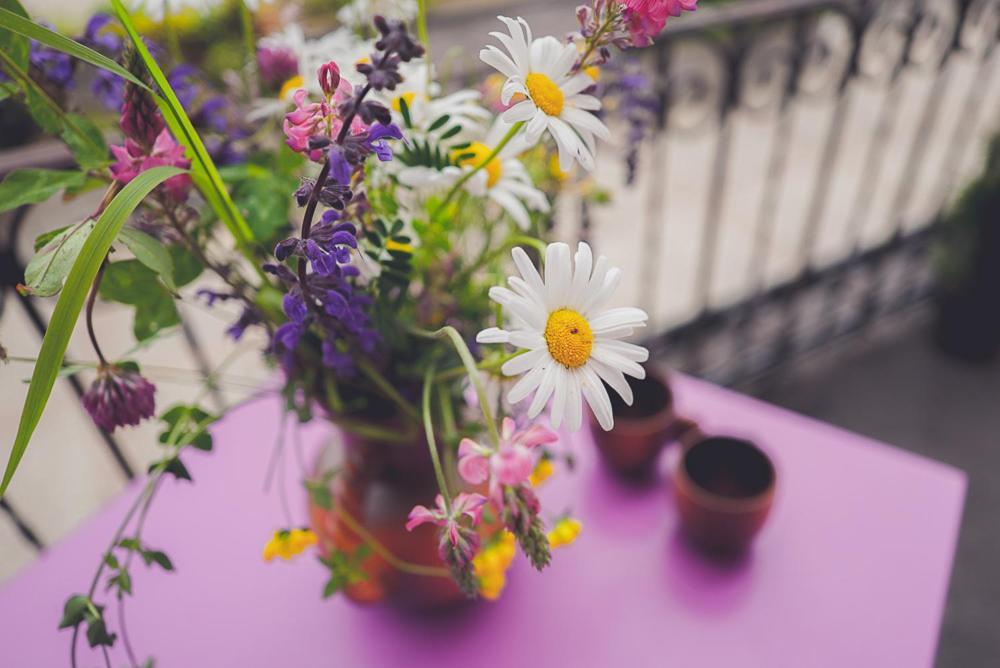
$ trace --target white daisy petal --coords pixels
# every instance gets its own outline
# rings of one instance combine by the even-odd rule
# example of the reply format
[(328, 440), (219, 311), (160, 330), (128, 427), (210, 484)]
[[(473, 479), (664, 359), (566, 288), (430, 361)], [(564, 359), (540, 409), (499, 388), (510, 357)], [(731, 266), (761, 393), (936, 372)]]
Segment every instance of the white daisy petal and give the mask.
[(568, 370), (563, 366), (559, 364), (555, 364), (556, 375), (555, 378), (553, 399), (550, 417), (550, 422), (553, 429), (557, 429), (561, 426), (566, 406), (566, 402), (569, 389), (568, 388), (570, 380)]
[(496, 47), (492, 45), (488, 45), (481, 50), (479, 55), (482, 62), (496, 69), (504, 75), (508, 77), (514, 77), (518, 76), (518, 68), (511, 58), (505, 54)]
[(577, 109), (589, 111), (596, 111), (602, 108), (600, 100), (594, 96), (588, 95), (574, 95), (571, 99), (567, 100), (567, 104)]
[(633, 377), (639, 379), (645, 378), (645, 371), (642, 366), (635, 362), (624, 357), (616, 352), (605, 347), (599, 341), (594, 344), (591, 357), (620, 370), (625, 374)]
[(616, 291), (621, 279), (622, 273), (620, 269), (616, 267), (611, 267), (607, 271), (602, 285), (591, 289), (585, 302), (582, 307), (581, 311), (589, 316), (601, 310), (610, 299)]
[(540, 275), (525, 251), (520, 247), (515, 247), (512, 251), (512, 257), (515, 264), (523, 279), (537, 295), (540, 302), (544, 302), (545, 290), (545, 286)]
[(562, 368), (557, 362), (551, 361), (544, 369), (544, 375), (529, 407), (528, 414), (529, 418), (534, 418), (540, 413), (551, 396), (555, 386), (558, 370)]
[(630, 360), (641, 363), (648, 361), (649, 357), (649, 351), (645, 347), (623, 341), (602, 341), (600, 345)]
[(534, 331), (515, 331), (510, 333), (509, 338), (509, 343), (514, 346), (531, 350), (541, 349), (546, 347), (546, 342), (542, 334)]
[(537, 108), (533, 102), (530, 100), (522, 100), (503, 112), (502, 117), (505, 122), (511, 123), (527, 121), (535, 115)]
[(606, 140), (610, 138), (610, 131), (605, 124), (592, 113), (568, 106), (563, 112), (562, 118), (573, 126), (586, 130), (601, 138)]
[(575, 431), (579, 429), (582, 423), (582, 406), (581, 385), (586, 371), (586, 367), (582, 367), (572, 370), (568, 370), (566, 376), (568, 380), (565, 413), (567, 426), (570, 430)]
[(589, 244), (581, 241), (578, 245), (578, 249), (575, 257), (574, 270), (571, 290), (567, 301), (568, 305), (582, 312), (581, 305), (585, 297), (585, 292), (590, 280), (593, 260), (593, 256)]
[(521, 230), (527, 231), (530, 226), (530, 216), (524, 205), (512, 194), (496, 188), (489, 190), (489, 197), (496, 202), (510, 215)]
[(502, 373), (506, 376), (515, 376), (523, 374), (539, 364), (544, 359), (548, 356), (547, 350), (543, 348), (541, 349), (533, 350), (517, 356), (505, 362), (501, 369)]
[(633, 307), (620, 307), (605, 311), (590, 320), (590, 326), (595, 333), (608, 329), (619, 327), (633, 326), (644, 323), (648, 318), (646, 312), (641, 309)]
[(546, 303), (551, 311), (565, 306), (571, 282), (571, 269), (569, 261), (570, 253), (569, 246), (563, 242), (549, 244), (546, 250), (545, 265)]
[(482, 343), (486, 344), (493, 343), (507, 343), (510, 339), (510, 333), (504, 330), (494, 327), (493, 327), (480, 331), (477, 335), (476, 339), (477, 343)]
[(587, 366), (592, 366), (595, 371), (603, 382), (612, 387), (620, 396), (627, 406), (632, 406), (634, 399), (633, 390), (625, 378), (624, 374), (619, 370), (608, 365), (596, 359), (592, 359)]
[(511, 404), (517, 404), (525, 398), (539, 386), (545, 373), (545, 367), (541, 366), (537, 366), (525, 374), (512, 386), (507, 395), (507, 401)]
[(583, 367), (580, 371), (582, 393), (602, 428), (606, 431), (610, 431), (613, 427), (614, 422), (612, 405), (608, 393), (595, 372), (587, 367)]

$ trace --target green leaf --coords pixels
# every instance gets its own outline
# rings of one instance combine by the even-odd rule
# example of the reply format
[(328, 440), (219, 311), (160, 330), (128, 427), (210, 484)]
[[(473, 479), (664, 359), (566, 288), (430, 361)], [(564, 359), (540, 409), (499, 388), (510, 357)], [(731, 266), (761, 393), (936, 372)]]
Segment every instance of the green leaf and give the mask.
[(156, 550), (146, 550), (141, 553), (141, 555), (147, 566), (154, 563), (158, 565), (166, 571), (173, 571), (174, 569), (172, 562), (164, 552)]
[(25, 451), (32, 434), (40, 419), (63, 361), (66, 349), (90, 287), (113, 242), (124, 223), (139, 204), (152, 190), (168, 178), (183, 173), (180, 169), (162, 166), (154, 168), (139, 175), (124, 187), (105, 209), (88, 237), (67, 278), (66, 287), (61, 293), (45, 334), (33, 372), (11, 453), (0, 486), (0, 497), (4, 494)]
[(170, 246), (168, 249), (174, 269), (174, 279), (175, 285), (179, 288), (184, 286), (190, 283), (200, 276), (203, 271), (204, 267), (195, 255), (186, 249), (180, 246)]
[(154, 336), (162, 330), (180, 324), (180, 319), (173, 295), (157, 278), (157, 274), (138, 260), (127, 260), (108, 264), (100, 286), (100, 295), (104, 299), (134, 306), (133, 334), (138, 342), (144, 341)]
[(0, 212), (8, 211), (27, 204), (33, 204), (47, 200), (56, 193), (68, 187), (76, 187), (82, 185), (86, 179), (86, 174), (79, 171), (65, 171), (41, 169), (20, 169), (9, 173), (0, 184)]
[(119, 234), (118, 238), (133, 254), (137, 260), (157, 274), (170, 291), (176, 292), (176, 286), (174, 280), (174, 267), (172, 258), (167, 248), (163, 243), (151, 236), (139, 230), (129, 227), (123, 227)]
[(78, 594), (70, 597), (66, 602), (64, 606), (64, 612), (58, 628), (61, 629), (75, 627), (83, 621), (89, 605), (90, 600), (87, 596)]
[(95, 66), (109, 71), (150, 91), (148, 86), (112, 59), (61, 34), (50, 30), (28, 19), (26, 14), (20, 15), (5, 8), (11, 1), (7, 0), (0, 6), (0, 36), (9, 31), (29, 38)]
[(78, 165), (85, 170), (94, 170), (101, 169), (110, 163), (109, 152), (103, 133), (94, 123), (87, 118), (76, 114), (67, 114), (67, 122), (60, 135), (62, 140), (66, 143)]
[(193, 160), (192, 180), (250, 260), (255, 261), (247, 247), (252, 241), (252, 232), (231, 198), (214, 163), (162, 70), (153, 58), (138, 32), (121, 0), (111, 0), (114, 10), (153, 80), (164, 96), (156, 101), (163, 114), (165, 121), (177, 140), (186, 146)]
[[(164, 473), (169, 474), (180, 480), (186, 480), (191, 481), (193, 480), (188, 470), (178, 457), (174, 457), (167, 461), (166, 465), (163, 469)], [(150, 473), (160, 465), (155, 463), (148, 468)]]
[(36, 238), (33, 245), (33, 251), (36, 253), (46, 246), (48, 244), (55, 238), (68, 230), (72, 226), (65, 226), (42, 233)]
[(26, 290), (31, 294), (44, 297), (55, 295), (62, 289), (66, 279), (85, 243), (95, 226), (95, 222), (90, 220), (66, 229), (58, 234), (30, 260), (25, 270)]
[(189, 445), (205, 451), (211, 451), (213, 444), (212, 437), (206, 430), (207, 426), (217, 420), (218, 416), (212, 415), (196, 406), (176, 405), (171, 408), (161, 415), (160, 419), (165, 423), (164, 431), (159, 434), (159, 443), (175, 445)]
[(124, 594), (132, 595), (132, 582), (130, 574), (124, 570), (119, 570), (117, 573), (108, 579), (107, 586), (108, 590), (115, 588), (120, 599)]
[(106, 646), (109, 647), (113, 646), (116, 638), (116, 634), (108, 632), (103, 616), (98, 618), (88, 619), (87, 637), (90, 647)]
[(428, 128), (427, 132), (434, 132), (442, 127), (450, 120), (450, 116), (448, 114), (444, 114), (435, 120)]
[[(30, 45), (29, 40), (21, 35), (7, 31), (0, 30), (0, 49), (7, 53), (16, 64), (23, 69), (28, 69)], [(0, 9), (7, 10), (27, 20), (28, 14), (18, 0), (0, 0)]]

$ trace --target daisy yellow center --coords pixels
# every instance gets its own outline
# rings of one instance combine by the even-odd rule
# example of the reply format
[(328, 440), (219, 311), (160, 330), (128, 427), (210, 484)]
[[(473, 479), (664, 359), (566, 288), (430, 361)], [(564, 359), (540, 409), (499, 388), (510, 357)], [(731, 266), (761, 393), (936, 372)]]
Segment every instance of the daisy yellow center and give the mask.
[(546, 114), (550, 116), (560, 116), (563, 110), (565, 99), (563, 93), (553, 80), (543, 73), (530, 73), (526, 79), (526, 86), (533, 102)]
[(289, 79), (283, 84), (279, 93), (279, 99), (283, 101), (288, 100), (295, 91), (304, 86), (304, 78), (300, 75), (295, 75)]
[(585, 364), (590, 357), (593, 348), (594, 338), (592, 330), (587, 320), (579, 313), (571, 309), (565, 308), (552, 312), (548, 319), (544, 333), (544, 337), (551, 357), (568, 368), (576, 368)]
[(402, 101), (406, 102), (408, 108), (412, 109), (416, 94), (417, 93), (411, 91), (402, 94), (394, 98), (391, 103), (392, 107), (397, 113), (401, 113)]
[[(467, 156), (459, 161), (459, 166), (466, 167), (476, 167), (489, 157), (493, 150), (486, 145), (480, 142), (472, 142), (469, 146), (455, 151), (456, 156), (463, 155)], [(491, 188), (498, 183), (502, 175), (502, 165), (499, 159), (494, 158), (483, 168), (487, 175), (487, 187)]]

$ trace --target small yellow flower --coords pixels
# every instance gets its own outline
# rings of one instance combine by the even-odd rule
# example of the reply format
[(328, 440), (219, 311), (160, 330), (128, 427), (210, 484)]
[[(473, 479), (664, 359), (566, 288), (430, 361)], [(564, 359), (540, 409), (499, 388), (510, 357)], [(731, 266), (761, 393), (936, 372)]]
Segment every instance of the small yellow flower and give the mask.
[(562, 170), (559, 163), (559, 159), (557, 154), (553, 153), (550, 157), (549, 162), (549, 171), (551, 176), (557, 181), (562, 183), (570, 179), (571, 173)]
[(416, 94), (415, 92), (409, 91), (393, 98), (391, 102), (391, 105), (394, 111), (401, 114), (402, 105), (402, 101), (406, 102), (408, 109), (412, 109)]
[(308, 548), (316, 544), (318, 539), (315, 533), (308, 529), (277, 530), (274, 535), (263, 548), (263, 557), (265, 561), (270, 562), (276, 557), (287, 561), (300, 554)]
[(296, 90), (304, 87), (304, 78), (300, 75), (295, 75), (286, 81), (282, 86), (279, 93), (278, 98), (283, 101), (289, 101)]
[(529, 479), (530, 484), (534, 487), (537, 487), (547, 480), (552, 475), (554, 468), (554, 466), (551, 460), (547, 458), (542, 458), (535, 467)]
[(594, 82), (598, 81), (600, 74), (600, 68), (597, 66), (590, 66), (583, 70)]
[(578, 536), (582, 528), (582, 524), (577, 520), (572, 518), (567, 517), (558, 521), (551, 531), (548, 534), (549, 544), (552, 549), (572, 544)]
[(401, 251), (412, 254), (414, 249), (411, 244), (406, 244), (398, 242), (392, 239), (387, 239), (385, 248), (390, 251), (394, 250)]
[(483, 547), (473, 560), (474, 571), (479, 581), (481, 595), (488, 600), (496, 600), (504, 589), (506, 582), (506, 571), (509, 567), (515, 554), (516, 542), (514, 535), (507, 531), (503, 531), (499, 539)]

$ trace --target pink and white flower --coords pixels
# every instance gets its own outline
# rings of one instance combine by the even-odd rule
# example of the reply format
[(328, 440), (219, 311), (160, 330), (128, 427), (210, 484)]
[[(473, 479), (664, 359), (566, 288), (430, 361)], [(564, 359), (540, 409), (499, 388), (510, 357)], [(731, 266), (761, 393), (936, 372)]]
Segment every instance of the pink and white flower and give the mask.
[(516, 422), (507, 416), (502, 423), (500, 444), (498, 448), (487, 447), (467, 438), (460, 441), (458, 468), (460, 475), (471, 484), (480, 484), (489, 480), (489, 499), (498, 506), (502, 505), (502, 486), (520, 486), (528, 481), (534, 469), (535, 464), (533, 452), (539, 445), (554, 443), (558, 440), (558, 434), (540, 425), (534, 425), (522, 431), (516, 431)]
[[(321, 160), (323, 153), (322, 149), (309, 149), (309, 138), (318, 135), (335, 139), (341, 130), (344, 122), (338, 116), (338, 107), (340, 103), (350, 98), (353, 92), (353, 87), (347, 79), (339, 75), (339, 70), (334, 63), (326, 63), (317, 73), (321, 86), (333, 87), (322, 101), (313, 101), (305, 88), (300, 88), (293, 93), (294, 110), (286, 114), (283, 125), (287, 145), (295, 151), (305, 153), (313, 161)], [(358, 134), (368, 127), (356, 115), (351, 125), (351, 133)], [(337, 72), (336, 82), (331, 75), (335, 68)]]
[(477, 525), (481, 520), (482, 508), (487, 499), (480, 494), (472, 493), (460, 493), (452, 501), (450, 514), (447, 508), (442, 495), (438, 494), (435, 500), (436, 508), (430, 509), (422, 505), (417, 505), (411, 510), (406, 526), (407, 531), (411, 531), (418, 526), (428, 522), (444, 528), (452, 545), (457, 546), (461, 539), (459, 522), (464, 515), (470, 519), (473, 526)]

